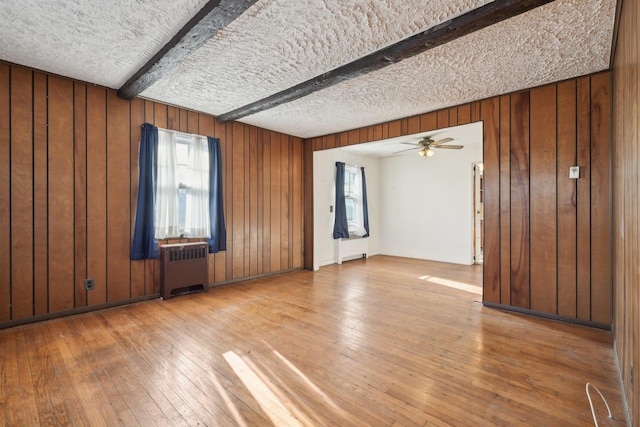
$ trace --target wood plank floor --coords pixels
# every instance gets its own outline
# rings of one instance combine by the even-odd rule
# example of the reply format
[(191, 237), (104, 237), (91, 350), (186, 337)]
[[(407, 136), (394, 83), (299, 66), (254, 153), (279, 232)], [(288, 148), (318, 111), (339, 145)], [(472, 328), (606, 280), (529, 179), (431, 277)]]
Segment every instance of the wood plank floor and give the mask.
[(593, 426), (585, 388), (587, 381), (597, 386), (607, 398), (615, 419), (607, 419), (603, 402), (594, 398), (600, 426), (625, 425), (610, 333), (482, 307), (480, 294), (481, 268), (381, 256), (337, 265), (324, 267), (318, 272), (303, 271), (211, 289), (208, 293), (185, 295), (167, 301), (157, 300), (0, 331), (0, 425), (151, 426), (155, 425), (214, 426), (324, 425), (343, 426)]

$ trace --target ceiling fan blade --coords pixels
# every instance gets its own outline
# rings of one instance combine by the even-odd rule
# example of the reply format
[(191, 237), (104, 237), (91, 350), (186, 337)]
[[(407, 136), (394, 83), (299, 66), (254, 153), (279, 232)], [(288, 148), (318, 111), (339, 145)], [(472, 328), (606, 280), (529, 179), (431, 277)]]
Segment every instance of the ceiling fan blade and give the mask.
[(406, 142), (401, 142), (401, 144), (410, 145), (418, 147), (420, 147), (423, 145), (414, 143)]
[(415, 150), (419, 148), (423, 148), (419, 146), (417, 147), (411, 148), (398, 151), (391, 153), (392, 154), (396, 154), (408, 151)]
[(437, 146), (432, 145), (432, 148), (443, 149), (461, 149), (465, 146), (459, 145), (435, 145)]
[(430, 145), (433, 146), (438, 146), (438, 145), (452, 141), (453, 141), (453, 138), (445, 138), (431, 143)]

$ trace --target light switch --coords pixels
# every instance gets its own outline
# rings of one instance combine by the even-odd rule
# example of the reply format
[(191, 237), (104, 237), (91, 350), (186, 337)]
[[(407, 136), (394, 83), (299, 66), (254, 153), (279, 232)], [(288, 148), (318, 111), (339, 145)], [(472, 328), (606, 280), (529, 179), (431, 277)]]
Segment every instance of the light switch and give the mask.
[(572, 179), (578, 179), (579, 177), (579, 166), (571, 166), (569, 169), (569, 178)]

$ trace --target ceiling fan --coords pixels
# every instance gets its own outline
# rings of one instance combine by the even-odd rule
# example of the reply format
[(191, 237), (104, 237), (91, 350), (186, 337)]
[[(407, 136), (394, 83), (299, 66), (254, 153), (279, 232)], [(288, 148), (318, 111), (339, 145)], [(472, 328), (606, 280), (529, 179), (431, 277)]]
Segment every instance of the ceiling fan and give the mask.
[(432, 157), (435, 153), (432, 149), (461, 149), (465, 146), (459, 145), (442, 145), (444, 144), (453, 141), (453, 138), (444, 138), (436, 141), (430, 136), (423, 137), (418, 143), (402, 142), (402, 144), (411, 145), (415, 147), (393, 153), (395, 154), (411, 150), (419, 149), (418, 154), (424, 157)]

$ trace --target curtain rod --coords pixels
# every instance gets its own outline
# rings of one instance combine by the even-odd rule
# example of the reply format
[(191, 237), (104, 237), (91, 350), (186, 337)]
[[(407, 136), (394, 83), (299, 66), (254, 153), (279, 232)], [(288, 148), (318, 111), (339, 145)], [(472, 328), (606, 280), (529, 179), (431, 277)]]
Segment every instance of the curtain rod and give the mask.
[(189, 137), (201, 137), (206, 138), (208, 137), (203, 135), (197, 134), (193, 134), (179, 131), (158, 127), (159, 130), (162, 130), (166, 132), (171, 133), (182, 136)]

